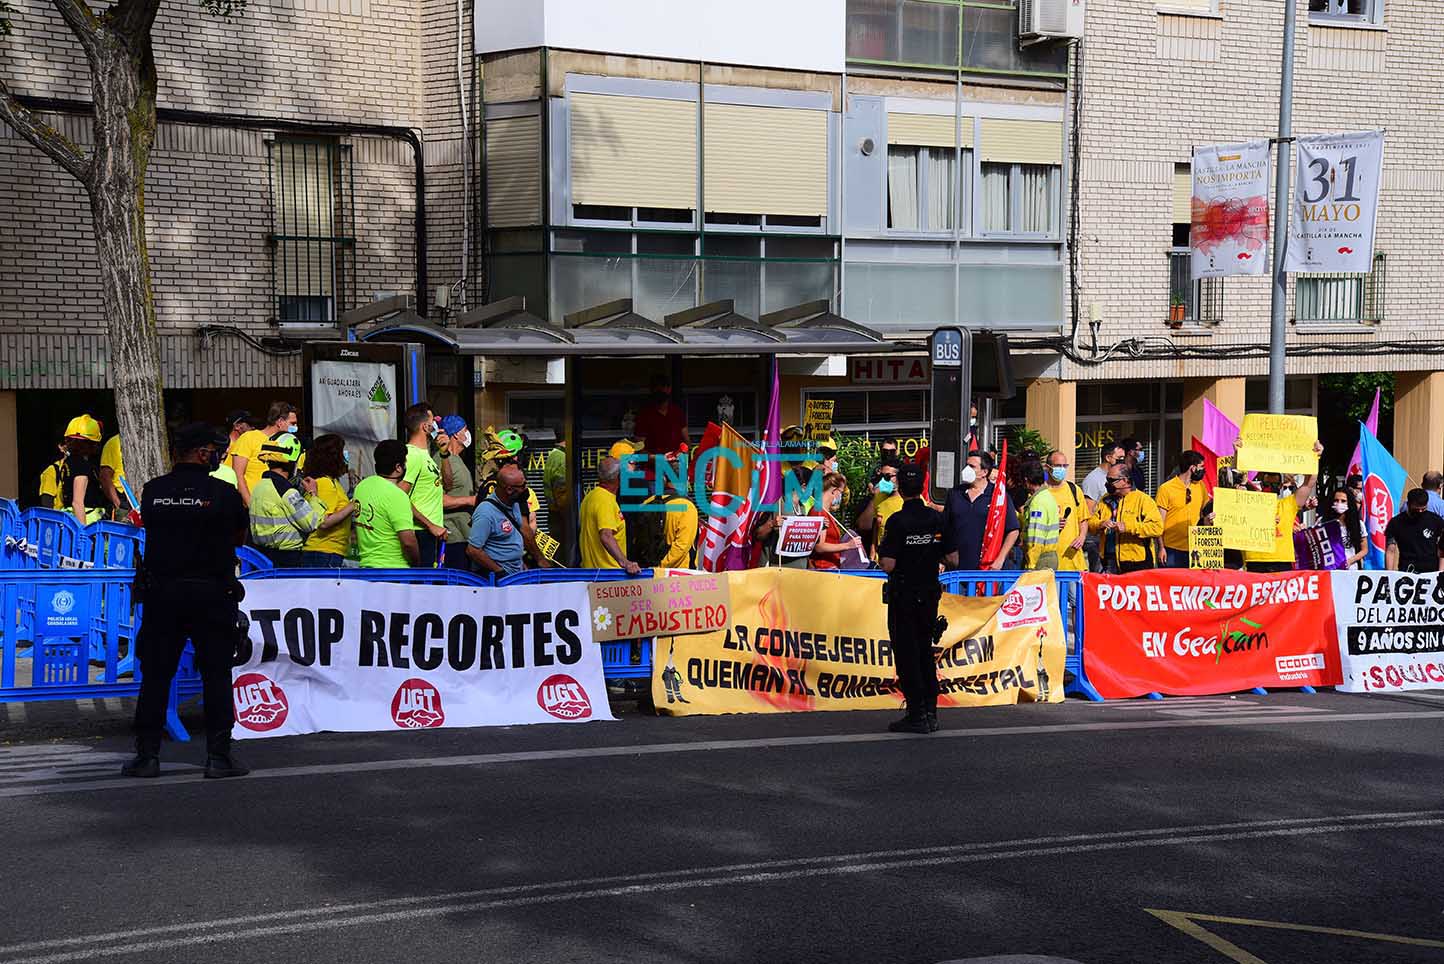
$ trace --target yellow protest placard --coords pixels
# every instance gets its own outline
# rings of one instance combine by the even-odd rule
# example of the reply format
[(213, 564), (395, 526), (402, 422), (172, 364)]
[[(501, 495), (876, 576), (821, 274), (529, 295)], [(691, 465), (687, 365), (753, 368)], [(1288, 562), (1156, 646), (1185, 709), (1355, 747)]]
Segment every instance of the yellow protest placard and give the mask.
[(1239, 471), (1313, 475), (1318, 472), (1318, 455), (1313, 451), (1318, 435), (1317, 418), (1310, 416), (1247, 414), (1244, 419), (1236, 455), (1236, 465)]
[(1221, 526), (1192, 526), (1189, 530), (1189, 568), (1203, 570), (1219, 570), (1224, 568), (1224, 534)]
[(830, 438), (832, 434), (833, 416), (835, 402), (831, 399), (810, 399), (806, 400), (805, 421), (806, 430), (809, 438), (814, 439)]
[(1224, 547), (1244, 551), (1267, 552), (1274, 548), (1278, 506), (1278, 497), (1271, 493), (1260, 493), (1222, 488), (1214, 492), (1214, 525), (1222, 530)]
[(560, 545), (559, 541), (544, 532), (538, 531), (535, 539), (537, 547), (549, 561), (555, 561), (555, 554)]

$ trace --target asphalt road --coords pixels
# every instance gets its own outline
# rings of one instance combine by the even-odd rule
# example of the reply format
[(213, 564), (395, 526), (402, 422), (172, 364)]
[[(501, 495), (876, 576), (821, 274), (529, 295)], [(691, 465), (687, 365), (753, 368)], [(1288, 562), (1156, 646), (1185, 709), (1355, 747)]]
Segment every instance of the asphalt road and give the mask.
[(944, 733), (921, 738), (881, 734), (887, 714), (842, 713), (670, 720), (627, 715), (619, 723), (374, 735), (324, 735), (243, 743), (253, 776), (228, 782), (199, 779), (199, 743), (168, 748), (160, 781), (124, 781), (114, 775), (127, 747), (123, 736), (50, 738), (0, 747), (0, 962), (547, 962), (937, 962), (1015, 956), (1099, 964), (1293, 964), (1444, 961), (1444, 695), (1366, 698), (1327, 693), (944, 711)]

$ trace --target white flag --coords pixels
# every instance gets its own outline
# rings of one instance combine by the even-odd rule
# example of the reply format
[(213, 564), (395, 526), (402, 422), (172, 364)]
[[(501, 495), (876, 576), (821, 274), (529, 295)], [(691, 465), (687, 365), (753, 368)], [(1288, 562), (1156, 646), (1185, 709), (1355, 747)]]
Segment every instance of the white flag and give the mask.
[(1269, 183), (1270, 164), (1269, 143), (1264, 139), (1239, 144), (1207, 146), (1197, 149), (1192, 162), (1192, 208), (1190, 240), (1193, 279), (1265, 274), (1269, 226)]
[(1364, 274), (1371, 270), (1383, 151), (1383, 131), (1368, 131), (1356, 133), (1299, 137), (1295, 143), (1296, 177), (1284, 270), (1288, 272), (1339, 272)]

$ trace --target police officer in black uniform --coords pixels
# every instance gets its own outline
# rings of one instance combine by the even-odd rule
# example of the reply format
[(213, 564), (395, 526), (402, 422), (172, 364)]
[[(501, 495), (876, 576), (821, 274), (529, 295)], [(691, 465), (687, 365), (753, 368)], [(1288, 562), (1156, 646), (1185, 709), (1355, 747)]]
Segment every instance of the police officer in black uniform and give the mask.
[(889, 725), (892, 732), (929, 733), (939, 729), (936, 712), (939, 690), (936, 662), (933, 653), (940, 595), (939, 566), (944, 557), (942, 541), (943, 515), (922, 502), (925, 475), (921, 466), (908, 464), (899, 469), (898, 488), (905, 504), (889, 518), (879, 552), (879, 562), (888, 575), (887, 594), (889, 634), (899, 685), (906, 700), (907, 716)]
[(146, 550), (137, 575), (137, 598), (145, 604), (136, 646), (143, 675), (135, 720), (137, 756), (121, 769), (125, 776), (154, 777), (159, 774), (159, 753), (170, 688), (186, 641), (191, 640), (202, 677), (207, 747), (205, 778), (242, 776), (249, 772), (231, 756), (230, 744), (233, 722), (232, 663), (237, 635), (238, 604), (244, 592), (236, 576), (235, 547), (244, 543), (249, 516), (235, 487), (210, 475), (212, 458), (226, 440), (208, 425), (196, 423), (182, 427), (175, 435), (175, 465), (173, 471), (146, 484), (141, 497), (142, 522), (146, 531)]

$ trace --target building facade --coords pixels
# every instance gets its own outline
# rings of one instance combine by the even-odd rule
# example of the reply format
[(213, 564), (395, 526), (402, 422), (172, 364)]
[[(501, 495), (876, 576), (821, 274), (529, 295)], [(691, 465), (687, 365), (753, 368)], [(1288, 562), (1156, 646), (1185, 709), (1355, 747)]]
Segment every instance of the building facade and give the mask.
[[(542, 322), (569, 327), (621, 309), (664, 326), (700, 305), (772, 321), (817, 304), (892, 341), (917, 344), (941, 324), (1008, 332), (1015, 349), (1021, 391), (989, 412), (994, 433), (1027, 424), (1089, 469), (1103, 440), (1139, 437), (1157, 474), (1198, 430), (1205, 398), (1235, 417), (1264, 407), (1269, 279), (1192, 283), (1186, 271), (1187, 165), (1194, 145), (1267, 137), (1276, 127), (1283, 7), (1226, 0), (1132, 0), (1088, 5), (1080, 40), (1021, 37), (1014, 0), (738, 0), (725, 6), (684, 0), (485, 0), (393, 6), (378, 0), (266, 0), (229, 25), (169, 4), (158, 31), (163, 119), (149, 186), (151, 246), (171, 414), (202, 417), (299, 394), (300, 359), (287, 327), (324, 321), (383, 296), (413, 292), (421, 314), (445, 326), (463, 309), (519, 297)], [(1298, 0), (1295, 132), (1388, 128), (1375, 269), (1368, 277), (1290, 278), (1288, 410), (1318, 413), (1327, 373), (1397, 372), (1396, 450), (1413, 474), (1444, 462), (1444, 338), (1431, 311), (1438, 286), (1442, 51), (1429, 39), (1444, 15), (1424, 0)], [(29, 480), (73, 409), (105, 410), (105, 350), (83, 194), (48, 161), (0, 124), (0, 245), (6, 253), (0, 284), (0, 458)], [(588, 389), (580, 429), (589, 452), (626, 433), (652, 374), (666, 370), (679, 383), (694, 433), (719, 415), (754, 431), (768, 399), (752, 359), (663, 358), (582, 359)], [(787, 357), (781, 363), (784, 422), (800, 421), (807, 398), (831, 398), (838, 431), (902, 437), (905, 452), (925, 445), (929, 412), (927, 361), (903, 349), (894, 357)], [(0, 73), (83, 145), (88, 87), (78, 50), (41, 0), (22, 0)], [(543, 356), (475, 361), (477, 422), (517, 425), (544, 444), (564, 416), (557, 369)]]

